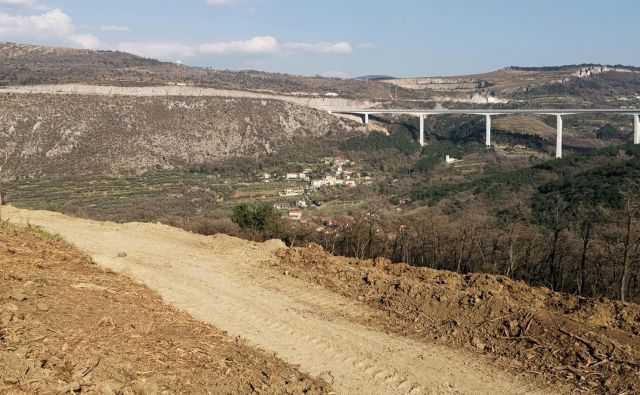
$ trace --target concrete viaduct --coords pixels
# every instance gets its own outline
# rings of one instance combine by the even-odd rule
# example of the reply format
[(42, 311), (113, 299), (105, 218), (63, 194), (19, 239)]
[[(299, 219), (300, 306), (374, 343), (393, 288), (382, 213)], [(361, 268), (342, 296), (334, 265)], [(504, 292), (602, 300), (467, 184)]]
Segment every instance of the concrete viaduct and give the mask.
[(344, 109), (340, 110), (331, 110), (329, 113), (357, 115), (362, 117), (364, 123), (369, 124), (369, 115), (380, 115), (384, 114), (397, 115), (409, 115), (419, 117), (420, 123), (420, 130), (419, 141), (421, 146), (425, 146), (424, 133), (424, 120), (426, 116), (451, 114), (456, 115), (477, 115), (486, 117), (486, 146), (491, 147), (491, 124), (492, 116), (503, 115), (525, 114), (532, 115), (550, 115), (558, 117), (557, 118), (556, 158), (562, 158), (562, 150), (563, 116), (582, 114), (621, 114), (633, 116), (634, 127), (633, 144), (640, 144), (640, 109), (524, 109), (493, 110), (461, 109), (424, 110), (414, 109), (366, 109), (362, 110), (354, 109)]

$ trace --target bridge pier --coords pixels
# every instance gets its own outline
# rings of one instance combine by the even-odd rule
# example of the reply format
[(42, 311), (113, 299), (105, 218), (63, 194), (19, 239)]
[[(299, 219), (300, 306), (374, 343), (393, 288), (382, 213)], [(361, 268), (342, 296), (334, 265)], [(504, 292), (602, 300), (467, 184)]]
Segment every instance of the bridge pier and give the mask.
[(563, 122), (561, 113), (556, 115), (557, 119), (557, 129), (556, 150), (556, 158), (562, 158), (562, 144)]
[(424, 124), (425, 116), (424, 114), (420, 114), (419, 117), (420, 127), (419, 142), (421, 147), (424, 147), (425, 145), (424, 136), (425, 128)]
[(486, 148), (490, 148), (491, 146), (491, 122), (492, 122), (490, 113), (489, 115), (488, 113), (486, 116), (486, 139), (485, 137), (486, 143)]
[(463, 115), (485, 116), (486, 120), (486, 148), (491, 147), (491, 128), (492, 116), (517, 114), (526, 115), (534, 115), (557, 116), (556, 158), (562, 158), (563, 152), (563, 116), (567, 115), (590, 114), (621, 114), (632, 115), (634, 124), (633, 144), (640, 145), (640, 108), (614, 109), (587, 109), (583, 108), (575, 109), (508, 109), (504, 110), (492, 109), (481, 110), (475, 109), (435, 109), (431, 110), (423, 109), (385, 109), (365, 107), (363, 108), (338, 110), (334, 109), (328, 109), (329, 113), (334, 114), (347, 114), (351, 116), (359, 116), (365, 125), (369, 124), (369, 119), (371, 114), (392, 114), (410, 116), (418, 116), (420, 120), (420, 131), (419, 142), (421, 146), (425, 146), (425, 141), (424, 120), (426, 116), (433, 115), (443, 115), (447, 114), (456, 115)]

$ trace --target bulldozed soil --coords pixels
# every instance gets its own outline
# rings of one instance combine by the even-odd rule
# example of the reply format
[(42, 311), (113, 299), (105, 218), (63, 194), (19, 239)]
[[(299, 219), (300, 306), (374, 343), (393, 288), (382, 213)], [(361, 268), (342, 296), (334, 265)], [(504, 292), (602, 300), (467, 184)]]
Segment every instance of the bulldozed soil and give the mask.
[(505, 277), (480, 274), (465, 275), (392, 263), (386, 259), (362, 260), (331, 256), (315, 244), (305, 248), (283, 249), (278, 252), (280, 259), (271, 261), (271, 265), (293, 277), (321, 285), (328, 289), (363, 302), (387, 315), (387, 320), (374, 322), (382, 329), (407, 336), (418, 341), (441, 344), (474, 352), (494, 359), (495, 366), (532, 375), (539, 382), (550, 386), (564, 385), (567, 392), (625, 394), (640, 393), (640, 306), (605, 299), (595, 300), (553, 292), (545, 288), (534, 288)]
[(233, 394), (244, 393), (319, 394), (331, 392), (331, 386), (319, 379), (315, 379), (278, 359), (248, 346), (241, 340), (227, 335), (215, 327), (197, 321), (185, 313), (163, 304), (160, 296), (146, 287), (94, 264), (91, 259), (64, 242), (36, 228), (20, 228), (0, 222), (0, 393), (19, 394), (39, 394), (88, 393), (114, 394), (197, 393)]
[[(415, 340), (391, 332), (384, 327), (389, 320), (388, 313), (348, 296), (344, 296), (316, 284), (292, 277), (287, 270), (270, 267), (278, 264), (277, 251), (285, 247), (281, 241), (255, 243), (223, 235), (209, 237), (158, 224), (138, 223), (119, 224), (79, 219), (52, 212), (23, 210), (5, 206), (3, 217), (14, 223), (30, 223), (59, 234), (91, 257), (99, 266), (123, 273), (157, 291), (166, 302), (189, 313), (196, 318), (244, 339), (250, 344), (274, 353), (285, 361), (329, 383), (335, 392), (341, 394), (497, 394), (536, 394), (567, 393), (561, 387), (531, 380), (531, 375), (524, 372), (505, 371), (493, 365), (494, 359), (466, 350), (455, 350), (445, 345)], [(116, 307), (106, 307), (115, 311), (101, 310), (92, 314), (94, 326), (106, 315), (116, 320), (122, 315)], [(145, 328), (150, 313), (133, 322), (136, 328)], [(95, 281), (80, 278), (66, 281), (89, 283), (106, 286)], [(314, 388), (324, 389), (321, 383), (304, 381)], [(181, 381), (184, 390), (189, 392), (191, 384)], [(191, 351), (193, 347), (179, 346), (181, 350)], [(80, 361), (82, 369), (91, 362)], [(275, 390), (265, 389), (265, 393), (279, 392)], [(252, 378), (250, 369), (246, 379)], [(93, 336), (87, 329), (86, 337)], [(239, 393), (252, 392), (241, 389)], [(63, 333), (59, 326), (56, 331)], [(188, 360), (185, 369), (190, 367)]]

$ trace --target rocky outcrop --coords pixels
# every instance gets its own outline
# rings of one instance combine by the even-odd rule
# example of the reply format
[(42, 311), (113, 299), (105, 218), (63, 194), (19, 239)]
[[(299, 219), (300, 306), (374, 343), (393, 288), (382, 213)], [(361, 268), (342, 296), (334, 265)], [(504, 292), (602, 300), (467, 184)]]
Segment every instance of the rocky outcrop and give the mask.
[(624, 68), (620, 68), (605, 66), (594, 66), (588, 67), (581, 68), (571, 75), (574, 77), (582, 78), (586, 78), (591, 77), (598, 74), (609, 72), (631, 73), (635, 71), (628, 69)]
[(420, 90), (449, 91), (469, 92), (483, 89), (490, 86), (491, 84), (488, 80), (457, 78), (409, 78), (405, 79), (396, 79), (384, 81), (407, 89)]
[(434, 96), (433, 100), (437, 102), (450, 102), (454, 103), (477, 104), (500, 104), (509, 103), (508, 99), (498, 97), (479, 93), (475, 93), (471, 95), (451, 96)]

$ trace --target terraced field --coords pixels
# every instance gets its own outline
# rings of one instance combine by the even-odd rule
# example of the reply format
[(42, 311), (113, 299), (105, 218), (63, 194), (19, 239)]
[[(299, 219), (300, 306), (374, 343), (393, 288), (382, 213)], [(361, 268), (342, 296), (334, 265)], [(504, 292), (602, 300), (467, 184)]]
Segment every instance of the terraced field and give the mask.
[(281, 199), (277, 193), (288, 187), (301, 187), (300, 181), (244, 182), (237, 179), (224, 179), (204, 174), (165, 171), (149, 173), (137, 177), (119, 178), (92, 177), (81, 179), (74, 178), (60, 179), (28, 179), (3, 184), (6, 195), (6, 201), (24, 208), (54, 210), (80, 216), (119, 222), (124, 221), (153, 221), (174, 216), (214, 218), (230, 211), (236, 204), (258, 198), (262, 201), (272, 203)]

